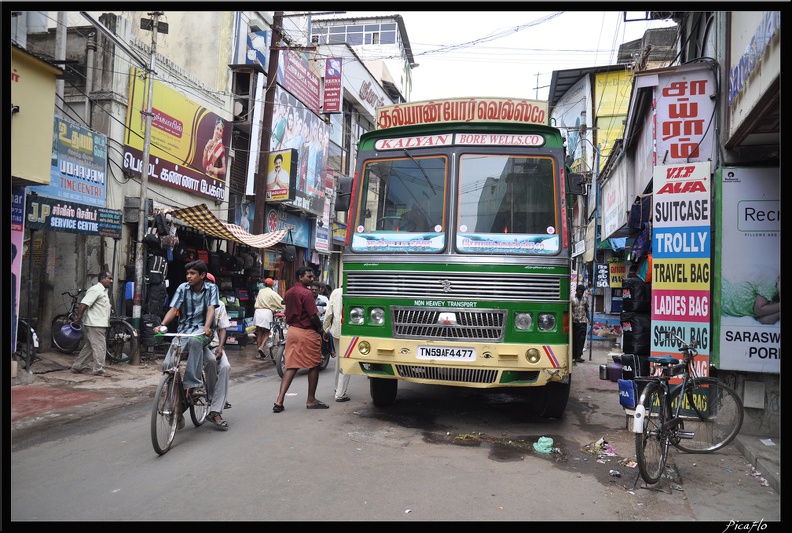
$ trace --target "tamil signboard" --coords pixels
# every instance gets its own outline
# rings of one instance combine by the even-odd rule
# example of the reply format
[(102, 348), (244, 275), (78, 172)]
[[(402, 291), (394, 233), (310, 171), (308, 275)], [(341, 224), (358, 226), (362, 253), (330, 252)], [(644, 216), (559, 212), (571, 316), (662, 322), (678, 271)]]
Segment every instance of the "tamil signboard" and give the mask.
[(30, 191), (44, 196), (98, 206), (105, 207), (106, 199), (107, 136), (70, 122), (59, 117), (55, 117), (50, 178), (50, 185), (30, 187)]
[(340, 113), (342, 102), (342, 64), (343, 58), (338, 57), (326, 58), (325, 67), (323, 105), (322, 111), (325, 113)]
[(122, 211), (62, 200), (36, 195), (28, 195), (26, 201), (25, 229), (68, 232), (90, 236), (99, 236), (120, 239), (122, 234)]
[[(152, 120), (148, 177), (150, 181), (178, 189), (214, 200), (224, 201), (227, 175), (229, 171), (228, 148), (231, 143), (232, 128), (230, 123), (161, 82), (155, 80), (152, 95)], [(145, 134), (145, 112), (147, 108), (148, 78), (143, 72), (133, 67), (130, 78), (129, 103), (124, 141), (123, 168), (136, 174), (141, 174)]]

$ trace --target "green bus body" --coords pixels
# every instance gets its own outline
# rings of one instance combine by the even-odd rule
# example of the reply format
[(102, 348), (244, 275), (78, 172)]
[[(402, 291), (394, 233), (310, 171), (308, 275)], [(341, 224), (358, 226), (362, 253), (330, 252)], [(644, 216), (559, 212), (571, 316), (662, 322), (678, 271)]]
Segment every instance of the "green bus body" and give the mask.
[(356, 172), (349, 204), (347, 239), (343, 254), (343, 318), (341, 344), (338, 353), (344, 374), (369, 376), (374, 405), (387, 406), (395, 401), (398, 381), (478, 388), (514, 387), (533, 388), (537, 398), (536, 410), (541, 416), (560, 417), (566, 407), (571, 380), (570, 327), (570, 241), (566, 215), (565, 150), (559, 130), (545, 125), (488, 121), (454, 122), (383, 128), (361, 135)]

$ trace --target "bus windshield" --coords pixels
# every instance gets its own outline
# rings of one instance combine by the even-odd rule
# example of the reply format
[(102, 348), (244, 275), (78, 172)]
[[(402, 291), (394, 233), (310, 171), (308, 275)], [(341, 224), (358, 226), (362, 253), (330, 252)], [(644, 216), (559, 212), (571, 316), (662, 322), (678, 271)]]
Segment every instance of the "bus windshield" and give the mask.
[(559, 252), (559, 239), (558, 220), (556, 211), (555, 170), (552, 157), (522, 157), (503, 155), (463, 155), (460, 159), (458, 220), (456, 242), (457, 251), (464, 253), (485, 253), (552, 254)]
[(359, 209), (352, 249), (358, 251), (377, 251), (436, 252), (445, 247), (444, 216), (446, 197), (447, 158), (443, 156), (437, 157), (413, 157), (405, 151), (406, 157), (402, 158), (370, 160), (364, 164)]

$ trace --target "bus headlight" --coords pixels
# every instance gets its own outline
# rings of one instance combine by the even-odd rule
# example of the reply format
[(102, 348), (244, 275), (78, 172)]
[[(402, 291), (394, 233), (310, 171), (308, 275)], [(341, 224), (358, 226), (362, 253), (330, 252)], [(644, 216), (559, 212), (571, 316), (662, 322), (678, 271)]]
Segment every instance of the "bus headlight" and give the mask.
[(517, 313), (515, 316), (515, 328), (518, 330), (527, 330), (531, 328), (532, 324), (532, 316), (528, 313)]
[(369, 342), (367, 341), (362, 341), (358, 343), (358, 351), (363, 355), (367, 355), (369, 354), (371, 350), (371, 346)]
[(383, 308), (373, 308), (370, 312), (370, 318), (372, 323), (376, 325), (383, 325), (384, 321), (385, 314)]
[(531, 348), (527, 350), (525, 355), (528, 362), (532, 364), (535, 364), (539, 362), (541, 358), (540, 352), (535, 348)]
[(350, 323), (356, 325), (362, 325), (364, 322), (364, 309), (361, 307), (353, 307), (350, 311)]
[(555, 315), (551, 313), (541, 313), (538, 317), (538, 329), (541, 331), (553, 331), (556, 327), (556, 322)]

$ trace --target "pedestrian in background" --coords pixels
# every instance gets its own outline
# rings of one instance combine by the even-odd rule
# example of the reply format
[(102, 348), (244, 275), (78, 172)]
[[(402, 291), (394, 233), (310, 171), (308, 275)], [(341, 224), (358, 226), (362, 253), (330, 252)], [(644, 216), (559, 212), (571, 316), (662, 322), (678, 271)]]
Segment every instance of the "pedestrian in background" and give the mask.
[(314, 296), (320, 320), (324, 321), (324, 316), (327, 308), (328, 302), (328, 297), (324, 294), (325, 290), (325, 285), (318, 281), (316, 281), (311, 285), (311, 290)]
[[(227, 401), (228, 387), (231, 367), (224, 349), (227, 331), (231, 324), (224, 303), (220, 300), (215, 310), (214, 325), (214, 336), (208, 347), (204, 348), (204, 368), (206, 379), (207, 394), (211, 402), (207, 419), (221, 429), (227, 430), (229, 426), (222, 416), (223, 410), (232, 406)], [(216, 284), (214, 276), (210, 273), (206, 273), (206, 281)]]
[(111, 272), (104, 271), (99, 276), (98, 282), (89, 288), (79, 305), (76, 318), (71, 324), (76, 327), (83, 326), (83, 334), (85, 341), (83, 347), (71, 368), (71, 373), (80, 374), (90, 364), (94, 376), (109, 377), (104, 368), (107, 347), (106, 340), (106, 334), (112, 309), (109, 298), (108, 290), (113, 281)]
[(343, 291), (341, 285), (331, 292), (325, 315), (323, 321), (323, 327), (329, 334), (331, 338), (331, 352), (336, 359), (336, 369), (335, 402), (345, 402), (351, 400), (346, 393), (349, 381), (349, 376), (344, 374), (341, 369), (340, 362), (341, 355), (339, 351), (342, 319), (343, 313), (342, 295)]
[(585, 293), (587, 288), (582, 284), (578, 284), (576, 288), (575, 294), (572, 298), (573, 341), (572, 348), (573, 358), (574, 362), (584, 362), (582, 355), (587, 331), (588, 327), (589, 301), (588, 297)]
[(281, 383), (279, 393), (273, 407), (273, 412), (278, 413), (284, 411), (284, 398), (298, 370), (302, 368), (308, 368), (308, 394), (306, 400), (306, 409), (328, 409), (328, 405), (318, 400), (315, 396), (318, 383), (319, 370), (322, 360), (322, 343), (327, 336), (322, 327), (322, 322), (319, 318), (314, 296), (310, 288), (314, 279), (314, 271), (307, 266), (298, 267), (296, 274), (298, 282), (285, 293), (285, 320), (289, 327), (284, 355), (286, 367)]
[(265, 349), (269, 336), (275, 312), (279, 312), (284, 310), (285, 306), (283, 299), (273, 288), (275, 281), (270, 278), (266, 278), (264, 282), (265, 287), (258, 292), (255, 302), (254, 321), (256, 328), (256, 337), (258, 353), (261, 358), (265, 358)]

